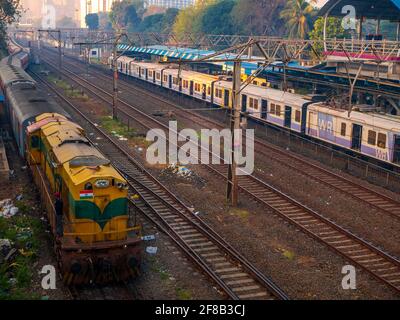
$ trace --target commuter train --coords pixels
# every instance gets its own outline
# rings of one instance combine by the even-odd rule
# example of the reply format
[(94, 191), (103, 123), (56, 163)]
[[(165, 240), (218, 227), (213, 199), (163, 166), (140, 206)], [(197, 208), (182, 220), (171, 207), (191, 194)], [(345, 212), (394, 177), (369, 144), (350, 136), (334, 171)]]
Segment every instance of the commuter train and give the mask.
[[(109, 160), (89, 141), (81, 127), (72, 121), (68, 113), (60, 107), (56, 101), (39, 88), (36, 82), (22, 69), (14, 65), (0, 64), (0, 83), (5, 99), (5, 114), (9, 117), (19, 154), (27, 160), (35, 182), (41, 194), (42, 202), (47, 212), (50, 225), (54, 238), (55, 249), (64, 282), (68, 285), (74, 285), (90, 283), (105, 283), (125, 280), (138, 275), (141, 262), (141, 247), (140, 228), (130, 221), (127, 201), (128, 193), (127, 181), (111, 164)], [(59, 208), (62, 203), (62, 212), (55, 210), (56, 197)]]
[[(259, 122), (271, 124), (291, 131), (366, 157), (376, 159), (390, 165), (400, 167), (400, 117), (380, 114), (376, 112), (362, 112), (363, 106), (355, 107), (349, 117), (347, 110), (329, 107), (323, 102), (316, 101), (310, 97), (270, 88), (265, 85), (257, 85), (251, 84), (241, 91), (240, 104), (242, 113)], [(153, 84), (209, 103), (220, 107), (231, 108), (232, 82), (216, 76), (185, 70), (180, 70), (168, 65), (138, 61), (133, 58), (122, 56), (117, 61), (118, 71), (123, 74), (149, 82)], [(110, 69), (112, 65), (112, 57), (109, 61)]]
[(19, 45), (12, 39), (9, 39), (8, 44), (7, 42), (8, 48), (9, 56), (6, 57), (2, 59), (1, 63), (6, 64), (12, 65), (23, 69), (26, 70), (26, 69), (29, 65), (30, 59), (30, 50)]

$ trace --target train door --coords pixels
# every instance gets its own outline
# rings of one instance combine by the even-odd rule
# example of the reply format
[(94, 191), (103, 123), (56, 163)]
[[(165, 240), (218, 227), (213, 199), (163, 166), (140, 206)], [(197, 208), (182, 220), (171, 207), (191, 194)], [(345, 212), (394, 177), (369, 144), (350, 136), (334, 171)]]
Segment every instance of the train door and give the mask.
[(394, 135), (394, 145), (393, 149), (394, 153), (393, 154), (393, 162), (396, 163), (400, 163), (400, 135)]
[(190, 84), (190, 95), (193, 96), (194, 90), (194, 83), (191, 79)]
[(362, 127), (361, 125), (353, 124), (352, 137), (352, 146), (351, 148), (355, 150), (361, 150), (362, 138)]
[(291, 128), (292, 114), (292, 107), (288, 106), (285, 106), (284, 122), (284, 126), (288, 128)]
[(247, 110), (247, 95), (243, 94), (242, 95), (242, 109), (241, 107), (242, 112), (246, 112)]
[(138, 72), (139, 72), (138, 75), (140, 79), (142, 76), (142, 69), (140, 66)]
[(206, 94), (207, 86), (208, 85), (204, 84), (202, 86), (202, 99), (205, 100), (206, 100)]
[(229, 95), (229, 90), (224, 90), (224, 105), (225, 107), (229, 107), (229, 99), (230, 93)]
[(168, 79), (168, 83), (170, 90), (172, 87), (172, 75), (169, 75)]
[(154, 69), (153, 74), (153, 83), (156, 83), (156, 72)]
[(307, 104), (306, 104), (302, 106), (301, 124), (301, 132), (304, 134), (306, 131), (307, 119)]
[(148, 79), (148, 69), (145, 69), (145, 78), (147, 82)]
[(268, 108), (268, 104), (267, 100), (262, 99), (261, 104), (261, 118), (266, 120), (267, 118)]

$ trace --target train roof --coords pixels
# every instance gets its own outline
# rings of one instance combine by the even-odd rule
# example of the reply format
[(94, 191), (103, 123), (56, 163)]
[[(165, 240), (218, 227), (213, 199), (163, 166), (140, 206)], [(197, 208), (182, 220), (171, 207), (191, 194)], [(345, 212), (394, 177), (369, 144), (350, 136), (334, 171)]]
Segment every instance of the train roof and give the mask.
[(42, 114), (47, 113), (55, 113), (66, 116), (68, 118), (70, 118), (69, 114), (50, 96), (49, 96), (42, 90), (35, 87), (14, 86), (9, 88), (8, 89), (8, 98), (13, 107), (12, 107), (18, 120), (22, 124), (28, 120), (32, 120), (36, 117)]
[(368, 112), (352, 111), (349, 118), (348, 111), (344, 109), (337, 109), (333, 108), (321, 103), (316, 103), (309, 106), (309, 111), (322, 112), (336, 117), (341, 118), (357, 123), (371, 126), (390, 131), (400, 132), (400, 116), (393, 116), (385, 114), (381, 114), (376, 112)]
[[(306, 103), (312, 102), (309, 98), (296, 94), (276, 89), (258, 86), (250, 84), (242, 90), (242, 93), (251, 96), (256, 96), (262, 98), (266, 100), (273, 100), (280, 103), (284, 104), (288, 104), (301, 107)], [(232, 90), (233, 83), (229, 81), (222, 80), (217, 82), (216, 81), (216, 85), (228, 89)]]
[(24, 83), (22, 82), (29, 83), (35, 85), (36, 83), (34, 79), (22, 69), (13, 65), (4, 64), (0, 64), (0, 77), (3, 84), (6, 87), (14, 83)]
[(140, 66), (144, 66), (144, 67), (153, 69), (157, 70), (161, 70), (169, 67), (167, 66), (169, 65), (162, 65), (157, 63), (149, 62), (139, 61), (135, 61), (135, 63), (133, 64)]
[[(83, 183), (94, 177), (108, 177), (123, 180), (123, 177), (110, 165), (110, 161), (94, 146), (93, 146), (85, 136), (83, 130), (79, 125), (64, 118), (54, 115), (54, 122), (50, 117), (39, 120), (41, 132), (46, 138), (54, 154), (56, 160), (58, 164), (63, 166), (73, 184), (76, 185)], [(33, 131), (37, 129), (34, 123), (28, 129), (28, 131)]]

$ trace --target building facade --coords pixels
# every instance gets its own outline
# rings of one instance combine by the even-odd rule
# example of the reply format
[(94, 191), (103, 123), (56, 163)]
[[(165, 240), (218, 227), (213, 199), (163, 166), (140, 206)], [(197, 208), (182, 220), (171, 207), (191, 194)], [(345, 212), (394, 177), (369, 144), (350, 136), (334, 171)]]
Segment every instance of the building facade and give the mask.
[(190, 6), (195, 4), (196, 0), (147, 0), (145, 2), (147, 6), (154, 6), (168, 8), (173, 8), (182, 9)]
[(80, 19), (80, 25), (82, 28), (86, 28), (85, 18), (87, 14), (98, 13), (103, 13), (110, 12), (113, 4), (115, 2), (119, 2), (122, 0), (81, 0), (80, 3), (79, 13)]

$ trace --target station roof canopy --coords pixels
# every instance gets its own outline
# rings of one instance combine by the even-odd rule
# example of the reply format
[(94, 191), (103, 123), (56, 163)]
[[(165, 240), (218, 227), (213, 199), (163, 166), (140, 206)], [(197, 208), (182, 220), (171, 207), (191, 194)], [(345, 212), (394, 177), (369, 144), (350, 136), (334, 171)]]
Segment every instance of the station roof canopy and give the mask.
[(381, 0), (377, 1), (371, 0), (330, 0), (319, 10), (319, 15), (323, 16), (328, 12), (328, 16), (343, 17), (347, 14), (347, 10), (343, 10), (344, 12), (342, 14), (342, 9), (347, 5), (353, 6), (356, 11), (356, 18), (365, 17), (371, 19), (377, 19), (395, 21), (400, 21), (400, 0)]

